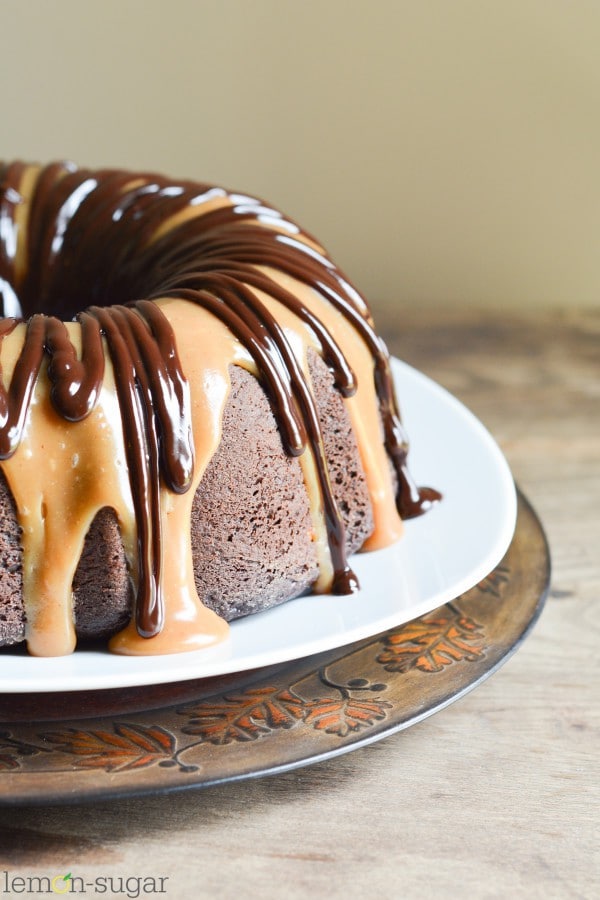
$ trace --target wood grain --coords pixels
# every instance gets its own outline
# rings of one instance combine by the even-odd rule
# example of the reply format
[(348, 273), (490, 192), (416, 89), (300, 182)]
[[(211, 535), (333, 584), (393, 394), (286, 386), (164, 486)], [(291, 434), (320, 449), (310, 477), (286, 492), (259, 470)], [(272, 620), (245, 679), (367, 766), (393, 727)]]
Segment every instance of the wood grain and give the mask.
[(0, 868), (16, 876), (55, 875), (70, 871), (90, 883), (97, 877), (164, 877), (165, 897), (363, 897), (586, 898), (600, 896), (599, 842), (599, 678), (600, 514), (600, 314), (593, 311), (522, 314), (455, 309), (439, 311), (379, 312), (379, 324), (393, 352), (447, 386), (483, 420), (505, 451), (516, 478), (546, 526), (553, 559), (552, 592), (544, 612), (528, 641), (500, 672), (473, 693), (441, 713), (406, 731), (346, 756), (280, 776), (187, 793), (82, 806), (0, 811)]

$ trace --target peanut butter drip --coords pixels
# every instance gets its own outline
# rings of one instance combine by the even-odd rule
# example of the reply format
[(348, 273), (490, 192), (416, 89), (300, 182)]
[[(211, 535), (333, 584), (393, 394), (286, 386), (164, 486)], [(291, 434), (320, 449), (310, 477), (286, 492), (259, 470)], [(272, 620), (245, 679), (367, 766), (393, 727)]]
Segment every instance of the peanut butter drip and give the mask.
[[(167, 652), (205, 645), (223, 637), (227, 626), (200, 604), (194, 586), (188, 523), (194, 491), (219, 442), (220, 423), (229, 385), (228, 365), (241, 364), (255, 373), (268, 393), (286, 452), (301, 459), (311, 506), (321, 571), (317, 589), (349, 594), (358, 584), (346, 558), (344, 526), (333, 495), (308, 368), (308, 349), (317, 349), (333, 373), (336, 387), (347, 401), (373, 501), (376, 528), (369, 546), (382, 546), (399, 536), (401, 516), (417, 515), (440, 497), (434, 490), (416, 488), (406, 468), (407, 444), (395, 400), (387, 350), (374, 330), (368, 307), (314, 240), (263, 202), (210, 186), (118, 171), (91, 172), (60, 163), (43, 168), (16, 163), (0, 167), (0, 290), (5, 318), (1, 320), (0, 457), (22, 524), (26, 569), (24, 584), (28, 643), (32, 652), (46, 655), (69, 652), (74, 645), (70, 591), (73, 573), (93, 514), (105, 504), (116, 510), (136, 587), (135, 616), (130, 626), (110, 643), (117, 652)], [(100, 468), (110, 468), (110, 454), (121, 461), (126, 478), (107, 478), (113, 486), (104, 492), (87, 485), (61, 490), (69, 501), (55, 503), (65, 518), (69, 559), (57, 576), (54, 552), (62, 537), (49, 497), (40, 504), (23, 483), (30, 458), (40, 471), (59, 467), (40, 419), (59, 424), (73, 459), (96, 453)], [(121, 429), (106, 429), (115, 390)], [(391, 501), (390, 459), (397, 473), (397, 503)], [(38, 507), (40, 527), (28, 527), (31, 505)], [(383, 441), (375, 439), (383, 421)]]

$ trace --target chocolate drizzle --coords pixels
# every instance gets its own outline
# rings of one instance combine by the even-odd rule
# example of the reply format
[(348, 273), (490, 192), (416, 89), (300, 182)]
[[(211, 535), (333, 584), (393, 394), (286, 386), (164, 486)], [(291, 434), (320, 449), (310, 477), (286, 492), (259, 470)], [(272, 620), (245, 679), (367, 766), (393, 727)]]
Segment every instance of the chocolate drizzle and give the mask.
[[(104, 372), (104, 357), (100, 329), (87, 313), (81, 313), (81, 319), (83, 352), (81, 363), (77, 359), (76, 351), (69, 339), (67, 330), (63, 322), (55, 318), (36, 314), (28, 322), (24, 344), (15, 366), (8, 389), (0, 383), (0, 459), (7, 459), (14, 454), (20, 443), (26, 418), (39, 372), (46, 353), (51, 357), (47, 372), (51, 383), (51, 398), (56, 411), (69, 422), (79, 421), (89, 414), (96, 403)], [(18, 322), (15, 318), (0, 319), (0, 346), (4, 338), (13, 331)]]
[[(0, 294), (3, 304), (0, 341), (14, 330), (21, 316), (27, 320), (26, 337), (7, 390), (0, 384), (0, 459), (8, 459), (18, 448), (41, 365), (47, 360), (52, 405), (66, 421), (77, 422), (89, 415), (98, 400), (108, 351), (115, 373), (138, 536), (137, 630), (144, 638), (158, 634), (163, 624), (160, 484), (179, 494), (191, 486), (194, 461), (189, 388), (179, 362), (173, 330), (154, 299), (177, 298), (198, 305), (220, 319), (249, 351), (272, 406), (287, 453), (300, 456), (308, 447), (315, 463), (334, 574), (331, 591), (344, 594), (358, 586), (346, 558), (344, 527), (333, 495), (314, 398), (307, 378), (280, 324), (261, 298), (261, 294), (280, 302), (311, 329), (341, 395), (351, 397), (356, 390), (356, 377), (336, 340), (316, 315), (270, 273), (278, 271), (310, 287), (352, 324), (370, 351), (388, 453), (398, 474), (397, 506), (403, 518), (418, 515), (440, 498), (436, 491), (416, 488), (406, 468), (408, 446), (396, 404), (387, 348), (375, 332), (368, 308), (319, 245), (280, 213), (257, 200), (209, 186), (117, 171), (90, 171), (59, 163), (36, 171), (27, 217), (20, 217), (22, 181), (31, 168), (18, 163), (0, 167)], [(79, 357), (62, 320), (75, 317), (81, 327), (81, 352)], [(199, 214), (186, 215), (196, 206)]]

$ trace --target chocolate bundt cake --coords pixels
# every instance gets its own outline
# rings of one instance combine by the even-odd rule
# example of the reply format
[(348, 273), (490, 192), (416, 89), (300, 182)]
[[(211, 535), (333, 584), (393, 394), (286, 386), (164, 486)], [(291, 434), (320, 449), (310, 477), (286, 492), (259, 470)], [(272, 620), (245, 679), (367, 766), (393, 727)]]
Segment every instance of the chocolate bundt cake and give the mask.
[(0, 647), (25, 641), (32, 655), (59, 655), (72, 652), (78, 639), (107, 638), (111, 649), (123, 653), (164, 653), (204, 647), (226, 636), (227, 622), (312, 591), (348, 594), (358, 585), (346, 558), (357, 549), (382, 547), (401, 536), (401, 518), (418, 514), (440, 497), (433, 489), (416, 489), (406, 467), (407, 445), (397, 409), (386, 348), (375, 331), (367, 305), (315, 239), (263, 201), (212, 186), (117, 170), (92, 171), (61, 163), (43, 167), (17, 162), (0, 166)]

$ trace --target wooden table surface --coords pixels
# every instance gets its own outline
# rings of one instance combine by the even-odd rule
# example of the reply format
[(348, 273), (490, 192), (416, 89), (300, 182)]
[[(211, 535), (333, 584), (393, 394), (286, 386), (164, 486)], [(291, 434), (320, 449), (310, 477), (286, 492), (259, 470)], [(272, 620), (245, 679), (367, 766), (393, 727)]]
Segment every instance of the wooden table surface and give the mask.
[(490, 429), (509, 459), (515, 478), (536, 509), (547, 531), (553, 560), (552, 589), (544, 612), (527, 641), (499, 672), (462, 700), (410, 729), (347, 755), (282, 775), (203, 790), (77, 806), (0, 810), (0, 896), (7, 896), (5, 876), (56, 875), (70, 870), (89, 879), (113, 875), (129, 879), (129, 897), (136, 897), (136, 876), (162, 878), (163, 893), (143, 893), (139, 896), (249, 898), (353, 897), (416, 898), (596, 898), (600, 896), (599, 698), (600, 620), (600, 312), (511, 313), (456, 310), (379, 313), (379, 326), (394, 353), (426, 372), (463, 400)]

